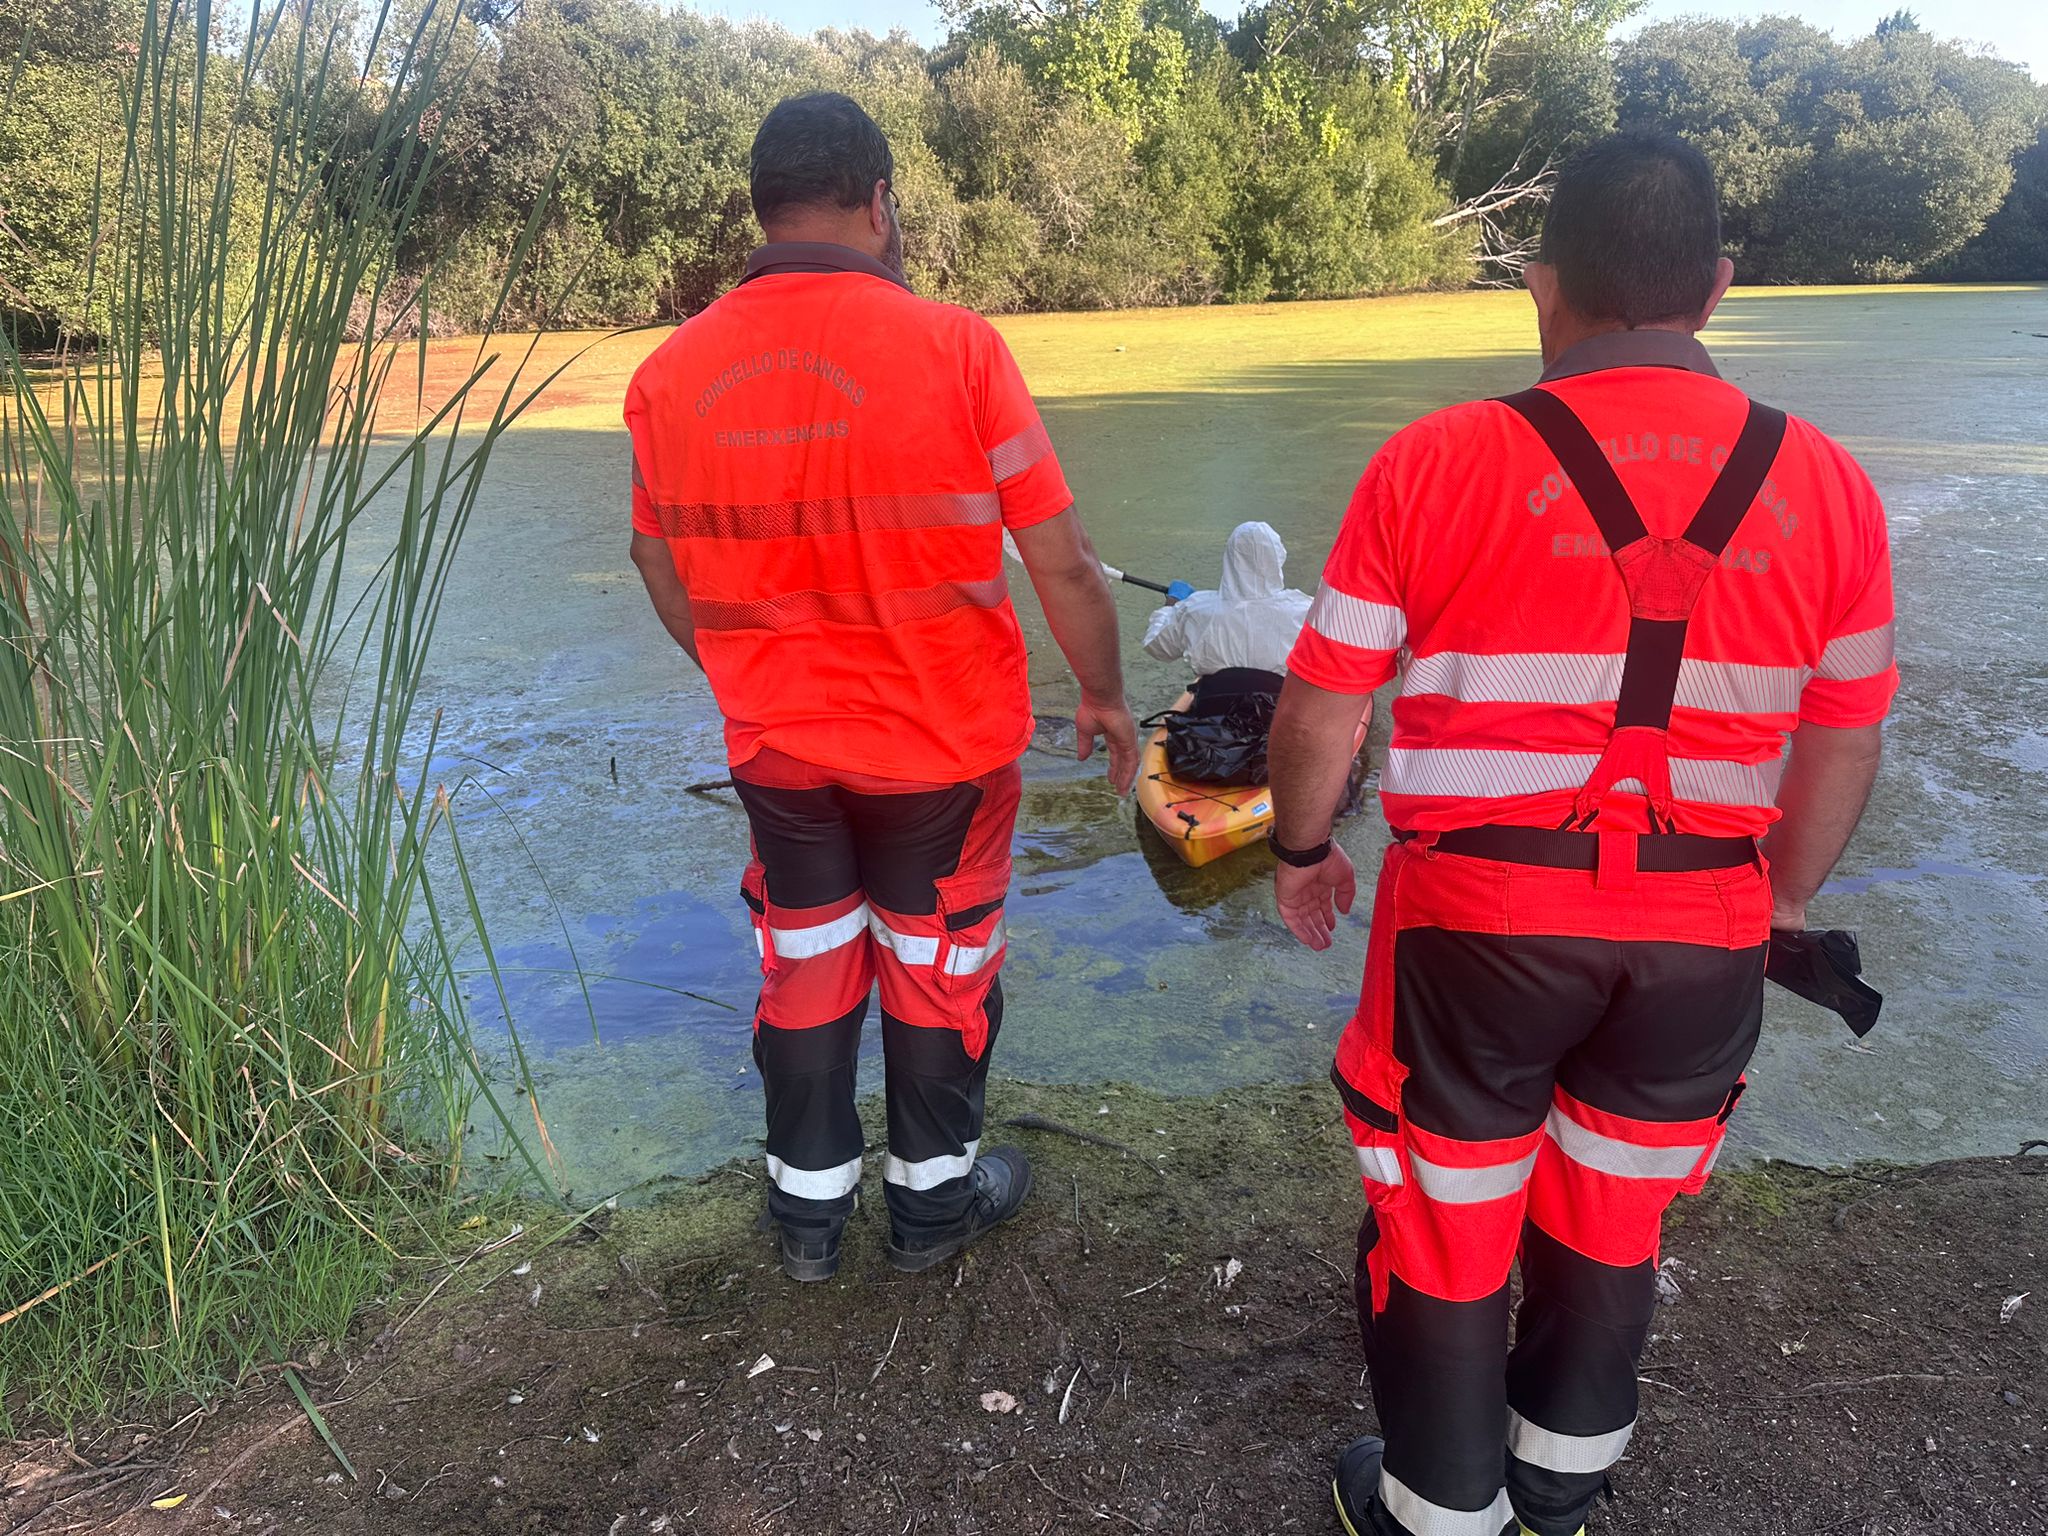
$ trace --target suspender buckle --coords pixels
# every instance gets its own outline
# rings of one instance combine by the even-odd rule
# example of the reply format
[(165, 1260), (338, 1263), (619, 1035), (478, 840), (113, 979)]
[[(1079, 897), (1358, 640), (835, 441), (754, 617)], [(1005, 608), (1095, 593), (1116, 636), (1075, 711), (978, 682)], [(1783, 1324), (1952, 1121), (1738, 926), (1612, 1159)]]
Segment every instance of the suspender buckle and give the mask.
[(1638, 835), (1634, 831), (1601, 829), (1596, 832), (1597, 842), (1596, 889), (1626, 891), (1635, 889), (1638, 869)]

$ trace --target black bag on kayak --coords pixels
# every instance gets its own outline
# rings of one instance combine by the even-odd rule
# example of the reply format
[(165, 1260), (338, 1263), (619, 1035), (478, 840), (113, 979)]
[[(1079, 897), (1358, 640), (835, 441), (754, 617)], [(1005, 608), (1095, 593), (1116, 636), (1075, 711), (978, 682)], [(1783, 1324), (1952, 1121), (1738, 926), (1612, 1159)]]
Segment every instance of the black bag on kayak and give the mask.
[(1165, 713), (1147, 724), (1165, 724), (1168, 772), (1181, 781), (1231, 786), (1262, 784), (1267, 781), (1269, 736), (1282, 678), (1272, 673), (1256, 669), (1226, 669), (1199, 680), (1188, 710)]

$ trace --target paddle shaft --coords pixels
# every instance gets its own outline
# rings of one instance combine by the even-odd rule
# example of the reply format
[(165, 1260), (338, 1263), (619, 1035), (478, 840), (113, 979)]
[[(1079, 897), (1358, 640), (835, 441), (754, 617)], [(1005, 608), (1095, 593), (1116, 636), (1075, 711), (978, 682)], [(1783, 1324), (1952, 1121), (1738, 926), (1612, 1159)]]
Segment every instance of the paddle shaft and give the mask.
[[(1173, 601), (1178, 602), (1193, 592), (1192, 586), (1184, 582), (1160, 583), (1130, 574), (1102, 560), (1100, 566), (1105, 576), (1112, 581), (1121, 581), (1166, 596)], [(1012, 536), (1005, 530), (1003, 537), (1005, 553), (1022, 564), (1022, 556)]]

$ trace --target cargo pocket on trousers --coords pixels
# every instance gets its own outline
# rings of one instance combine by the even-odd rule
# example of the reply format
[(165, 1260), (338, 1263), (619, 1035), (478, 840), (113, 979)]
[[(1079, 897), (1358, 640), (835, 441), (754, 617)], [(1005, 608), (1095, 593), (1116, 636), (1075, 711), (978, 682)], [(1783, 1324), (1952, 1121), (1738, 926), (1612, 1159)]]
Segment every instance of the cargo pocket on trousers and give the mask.
[(935, 883), (943, 936), (934, 964), (938, 991), (947, 996), (978, 1000), (998, 971), (1006, 946), (1004, 911), (1011, 870), (1008, 859), (955, 872)]
[(936, 882), (937, 902), (943, 933), (933, 965), (933, 988), (962, 1034), (962, 1045), (971, 1057), (979, 1061), (988, 1042), (988, 1021), (983, 1007), (998, 973), (1006, 947), (1004, 908), (1011, 872), (1010, 862), (1006, 859), (958, 871)]
[(1376, 1317), (1386, 1309), (1389, 1299), (1393, 1262), (1388, 1221), (1408, 1201), (1411, 1182), (1399, 1111), (1403, 1071), (1388, 1052), (1371, 1050), (1348, 1062), (1352, 1075), (1334, 1066), (1331, 1075), (1344, 1104), (1369, 1208), (1361, 1229), (1356, 1282), (1362, 1335), (1370, 1340)]
[(1349, 1127), (1367, 1197), (1376, 1213), (1393, 1212), (1406, 1202), (1411, 1182), (1399, 1111), (1404, 1072), (1388, 1053), (1369, 1049), (1347, 1075), (1341, 1060), (1331, 1074), (1349, 1116)]
[(1746, 1076), (1739, 1079), (1729, 1091), (1721, 1109), (1713, 1122), (1707, 1145), (1694, 1169), (1678, 1188), (1681, 1195), (1697, 1195), (1702, 1193), (1708, 1182), (1724, 1145), (1728, 1126), (1736, 1107), (1746, 1088)]
[(761, 971), (765, 980), (775, 968), (771, 932), (766, 918), (765, 867), (758, 858), (750, 859), (743, 874), (741, 893), (748, 910), (761, 962)]

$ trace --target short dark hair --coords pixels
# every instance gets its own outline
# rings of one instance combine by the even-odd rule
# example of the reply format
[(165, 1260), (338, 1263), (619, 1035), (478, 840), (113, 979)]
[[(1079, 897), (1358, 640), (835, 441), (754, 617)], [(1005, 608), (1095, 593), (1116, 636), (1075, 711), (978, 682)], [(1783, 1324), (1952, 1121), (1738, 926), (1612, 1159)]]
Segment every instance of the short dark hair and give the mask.
[(1702, 152), (1674, 134), (1633, 130), (1604, 137), (1578, 150), (1562, 166), (1545, 218), (1538, 258), (1555, 268), (1565, 302), (1586, 319), (1619, 321), (1631, 328), (1699, 315), (1712, 293), (1722, 246), (1718, 196), (1712, 169)]
[(757, 219), (765, 224), (785, 210), (801, 207), (855, 208), (868, 203), (877, 182), (893, 181), (893, 158), (886, 136), (857, 102), (840, 93), (815, 92), (783, 100), (767, 114), (754, 140), (750, 160), (750, 195)]

